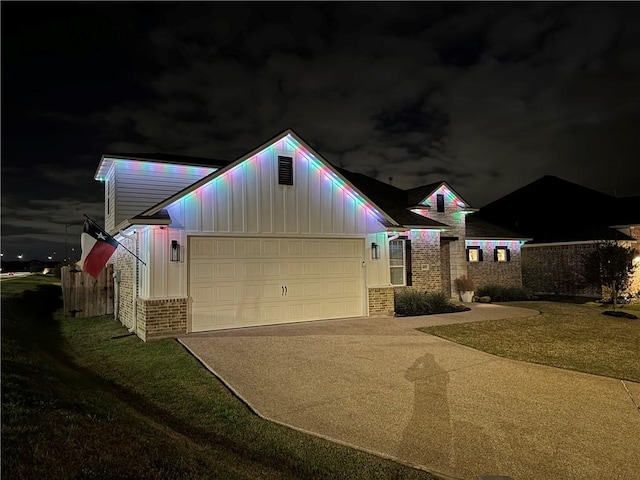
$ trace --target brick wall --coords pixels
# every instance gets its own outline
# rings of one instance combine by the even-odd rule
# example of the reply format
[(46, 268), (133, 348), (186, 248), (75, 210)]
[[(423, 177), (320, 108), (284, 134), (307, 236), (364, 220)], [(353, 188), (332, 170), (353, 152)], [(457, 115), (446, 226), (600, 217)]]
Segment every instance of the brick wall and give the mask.
[(368, 288), (369, 308), (369, 316), (389, 316), (394, 314), (394, 288), (390, 287), (383, 287), (381, 288)]
[[(507, 242), (483, 242), (481, 247), (483, 252), (483, 262), (467, 262), (468, 277), (474, 281), (476, 288), (486, 285), (497, 285), (520, 288), (523, 286), (522, 277), (522, 262), (521, 249), (518, 243), (514, 242), (505, 243)], [(495, 246), (508, 246), (510, 253), (510, 261), (506, 262), (500, 262), (494, 261), (494, 250)]]
[[(467, 274), (465, 243), (466, 233), (466, 215), (457, 204), (458, 201), (456, 197), (443, 186), (431, 195), (426, 202), (432, 207), (428, 212), (428, 217), (445, 224), (449, 226), (442, 235), (444, 236), (457, 237), (458, 240), (450, 242), (448, 247), (449, 253), (448, 264), (449, 274), (445, 276), (449, 283), (448, 287), (441, 284), (438, 290), (443, 290), (448, 293), (457, 295), (453, 283), (454, 279)], [(443, 192), (445, 196), (444, 212), (437, 212), (436, 208), (437, 204), (436, 195)]]
[(137, 302), (138, 330), (138, 335), (145, 341), (162, 338), (173, 337), (186, 333), (187, 323), (187, 298), (159, 299), (143, 299), (139, 298)]
[[(132, 328), (133, 324), (133, 309), (135, 265), (135, 258), (121, 246), (118, 247), (112, 259), (114, 259), (114, 272), (119, 272), (120, 276), (120, 282), (115, 284), (115, 303), (114, 312), (121, 323), (128, 328)], [(125, 239), (120, 242), (132, 251), (135, 247), (133, 239)]]
[(522, 249), (522, 272), (523, 286), (533, 292), (558, 294), (602, 296), (602, 289), (595, 287), (585, 287), (581, 285), (582, 256), (595, 248), (595, 243), (575, 244), (545, 246), (525, 245)]
[(446, 241), (441, 243), (440, 247), (441, 269), (441, 286), (444, 293), (449, 296), (452, 296), (452, 287), (450, 265), (450, 242)]
[(440, 241), (438, 232), (428, 231), (412, 231), (410, 236), (411, 245), (412, 281), (412, 288), (423, 291), (440, 291), (442, 287), (440, 251)]

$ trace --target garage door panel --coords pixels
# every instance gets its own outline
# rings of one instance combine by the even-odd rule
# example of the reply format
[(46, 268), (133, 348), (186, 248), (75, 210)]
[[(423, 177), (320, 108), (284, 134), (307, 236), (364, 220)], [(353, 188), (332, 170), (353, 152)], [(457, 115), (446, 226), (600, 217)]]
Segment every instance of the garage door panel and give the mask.
[(261, 239), (202, 237), (190, 238), (189, 287), (191, 299), (191, 331), (203, 331), (253, 325), (260, 325), (364, 315), (364, 271), (362, 267), (364, 244), (363, 239), (293, 239), (279, 238)]
[(197, 286), (192, 289), (192, 298), (194, 302), (203, 303), (212, 302), (214, 298), (214, 288), (211, 286)]

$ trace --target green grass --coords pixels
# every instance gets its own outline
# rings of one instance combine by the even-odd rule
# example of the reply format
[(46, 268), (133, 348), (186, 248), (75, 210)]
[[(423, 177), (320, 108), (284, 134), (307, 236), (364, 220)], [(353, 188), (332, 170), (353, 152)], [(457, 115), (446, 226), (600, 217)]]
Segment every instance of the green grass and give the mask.
[(54, 279), (33, 276), (30, 281), (20, 279), (22, 289), (32, 289), (21, 293), (17, 286), (3, 291), (2, 316), (2, 479), (81, 479), (328, 478), (426, 479), (435, 478), (427, 473), (262, 420), (253, 414), (174, 340), (144, 344), (135, 337), (109, 338), (127, 331), (109, 316), (85, 319), (61, 317), (59, 287), (51, 283)]
[(539, 310), (541, 315), (530, 317), (477, 322), (420, 328), (420, 331), (442, 337), (499, 356), (610, 377), (640, 382), (640, 360), (638, 346), (640, 342), (640, 320), (627, 320), (610, 317), (601, 314), (606, 308), (593, 306), (551, 302), (514, 302), (505, 304)]
[(0, 291), (3, 299), (20, 293), (26, 290), (33, 290), (39, 285), (60, 285), (60, 280), (55, 278), (55, 277), (38, 274), (32, 274), (32, 275), (13, 277), (7, 277), (0, 281)]

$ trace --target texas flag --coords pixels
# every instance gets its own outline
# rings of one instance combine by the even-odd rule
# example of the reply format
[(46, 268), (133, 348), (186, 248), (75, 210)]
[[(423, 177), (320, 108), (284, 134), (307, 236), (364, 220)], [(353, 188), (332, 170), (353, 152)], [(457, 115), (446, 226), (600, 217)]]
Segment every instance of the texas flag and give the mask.
[(81, 243), (82, 255), (80, 261), (76, 263), (82, 270), (96, 279), (110, 258), (117, 248), (118, 243), (115, 239), (98, 228), (89, 221), (85, 221), (84, 226), (84, 230), (81, 236)]

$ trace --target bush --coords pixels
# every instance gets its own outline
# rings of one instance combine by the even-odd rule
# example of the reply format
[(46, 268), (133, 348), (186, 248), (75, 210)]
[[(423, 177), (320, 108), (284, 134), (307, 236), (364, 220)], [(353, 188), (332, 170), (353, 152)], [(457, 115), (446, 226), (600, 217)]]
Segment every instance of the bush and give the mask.
[(458, 292), (470, 291), (474, 291), (475, 288), (474, 281), (470, 278), (466, 276), (462, 276), (455, 279), (454, 282), (455, 287)]
[(404, 290), (394, 294), (395, 313), (399, 316), (405, 316), (426, 315), (442, 313), (450, 313), (467, 310), (467, 307), (454, 305), (444, 292), (421, 292), (413, 290)]
[(497, 285), (485, 285), (478, 288), (476, 292), (476, 296), (482, 297), (486, 296), (490, 297), (492, 302), (522, 301), (525, 300), (530, 300), (533, 298), (531, 294), (522, 288)]

